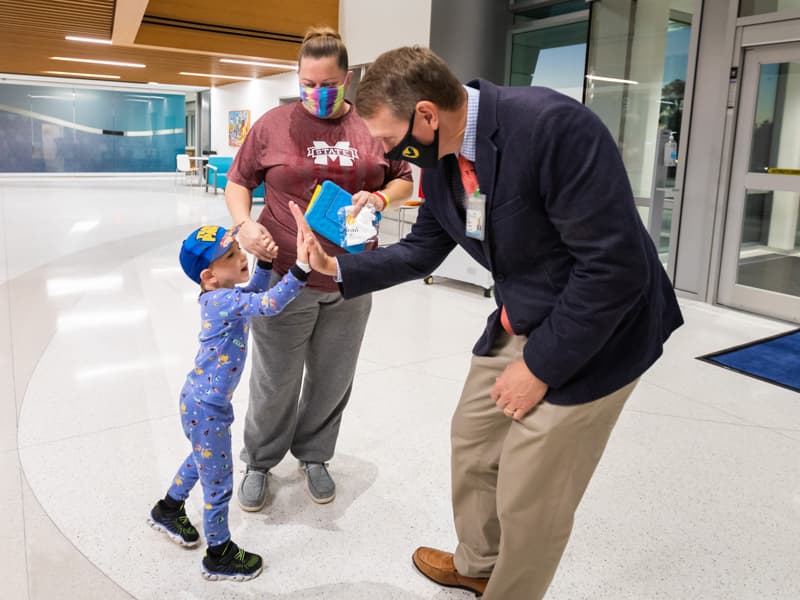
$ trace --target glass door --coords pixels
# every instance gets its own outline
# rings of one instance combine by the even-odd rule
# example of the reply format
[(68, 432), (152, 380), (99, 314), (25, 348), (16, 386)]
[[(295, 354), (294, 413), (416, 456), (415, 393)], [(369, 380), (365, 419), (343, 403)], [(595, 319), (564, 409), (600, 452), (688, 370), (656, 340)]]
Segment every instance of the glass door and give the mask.
[(605, 0), (592, 4), (591, 29), (588, 57), (586, 103), (602, 120), (616, 140), (626, 167), (638, 210), (658, 250), (663, 265), (667, 267), (675, 248), (683, 166), (682, 159), (686, 139), (683, 116), (687, 86), (691, 77), (690, 58), (695, 18), (699, 13), (700, 2), (696, 0), (670, 0), (645, 2), (629, 0)]
[(526, 9), (515, 8), (514, 27), (510, 32), (508, 54), (510, 63), (507, 71), (509, 85), (524, 86), (540, 86), (552, 88), (583, 103), (584, 80), (590, 12), (583, 0), (575, 2), (550, 3), (543, 7), (537, 7), (538, 3), (534, 3)]
[(800, 144), (797, 139), (800, 128), (800, 43), (753, 47), (745, 51), (729, 197), (718, 299), (723, 304), (800, 323), (800, 159)]

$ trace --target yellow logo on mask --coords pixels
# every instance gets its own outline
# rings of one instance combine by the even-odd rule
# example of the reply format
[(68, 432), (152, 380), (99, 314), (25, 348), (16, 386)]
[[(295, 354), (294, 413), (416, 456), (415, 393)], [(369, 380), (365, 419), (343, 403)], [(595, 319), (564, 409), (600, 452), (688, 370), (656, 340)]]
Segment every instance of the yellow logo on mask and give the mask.
[(402, 152), (402, 156), (406, 158), (413, 159), (418, 158), (420, 154), (418, 149), (412, 146), (406, 146)]

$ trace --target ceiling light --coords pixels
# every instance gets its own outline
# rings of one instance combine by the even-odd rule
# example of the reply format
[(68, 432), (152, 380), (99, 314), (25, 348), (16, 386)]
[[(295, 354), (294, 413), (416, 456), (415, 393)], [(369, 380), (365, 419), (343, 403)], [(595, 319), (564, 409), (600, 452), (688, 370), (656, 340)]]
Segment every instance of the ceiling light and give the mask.
[(637, 81), (607, 77), (592, 75), (585, 75), (586, 79), (606, 82), (628, 84), (637, 85), (640, 83)]
[(65, 36), (66, 40), (82, 42), (95, 43), (100, 44), (111, 45), (113, 41), (108, 40), (75, 36)]
[(65, 100), (70, 101), (74, 100), (74, 94), (71, 96), (64, 96), (42, 95), (34, 95), (28, 94), (28, 97), (34, 99), (48, 99)]
[(292, 70), (297, 69), (297, 63), (289, 64), (280, 64), (276, 63), (252, 61), (232, 59), (223, 59), (219, 62), (226, 63), (254, 66)]
[(51, 60), (55, 60), (72, 62), (76, 62), (98, 64), (114, 66), (141, 68), (145, 68), (146, 65), (139, 63), (133, 63), (87, 59), (68, 57), (50, 57)]
[(116, 75), (109, 75), (95, 74), (74, 72), (52, 71), (43, 71), (43, 73), (55, 75), (69, 76), (86, 77), (96, 78), (111, 79), (120, 79), (120, 76)]
[(178, 74), (186, 76), (202, 77), (218, 79), (246, 80), (251, 80), (254, 78), (248, 77), (231, 76), (212, 74), (208, 74), (188, 72), (181, 72)]

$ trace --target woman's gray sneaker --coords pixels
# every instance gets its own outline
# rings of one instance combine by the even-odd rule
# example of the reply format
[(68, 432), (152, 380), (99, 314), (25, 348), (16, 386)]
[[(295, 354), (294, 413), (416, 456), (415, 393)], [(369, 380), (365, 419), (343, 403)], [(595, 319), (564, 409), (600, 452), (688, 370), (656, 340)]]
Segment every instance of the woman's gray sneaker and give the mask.
[(246, 470), (238, 491), (238, 501), (241, 508), (246, 511), (251, 512), (256, 512), (261, 510), (266, 504), (268, 493), (268, 471), (260, 470), (248, 466)]
[(306, 474), (307, 487), (313, 501), (319, 504), (324, 504), (332, 501), (335, 497), (335, 484), (328, 471), (326, 463), (306, 462), (301, 462), (300, 467)]

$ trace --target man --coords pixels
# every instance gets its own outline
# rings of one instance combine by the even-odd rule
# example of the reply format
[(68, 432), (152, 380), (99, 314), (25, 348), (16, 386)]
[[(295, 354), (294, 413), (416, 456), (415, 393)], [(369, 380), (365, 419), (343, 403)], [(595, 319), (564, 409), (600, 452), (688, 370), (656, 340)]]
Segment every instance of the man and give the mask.
[(575, 512), (621, 410), (643, 372), (661, 355), (663, 342), (683, 322), (674, 292), (639, 216), (617, 147), (602, 123), (581, 104), (548, 89), (499, 87), (481, 80), (462, 87), (445, 63), (428, 49), (406, 47), (380, 55), (360, 83), (356, 104), (372, 135), (381, 140), (389, 158), (403, 158), (424, 168), (422, 184), (426, 200), (408, 237), (393, 246), (369, 254), (326, 257), (318, 247), (312, 252), (313, 268), (339, 277), (344, 297), (351, 297), (431, 274), (457, 243), (493, 274), (497, 306), (473, 350), (473, 359), (452, 423), (452, 500), (458, 545), (454, 553), (422, 547), (414, 551), (413, 562), (424, 575), (441, 585), (469, 589), (489, 600), (527, 600), (545, 595), (569, 538)]

